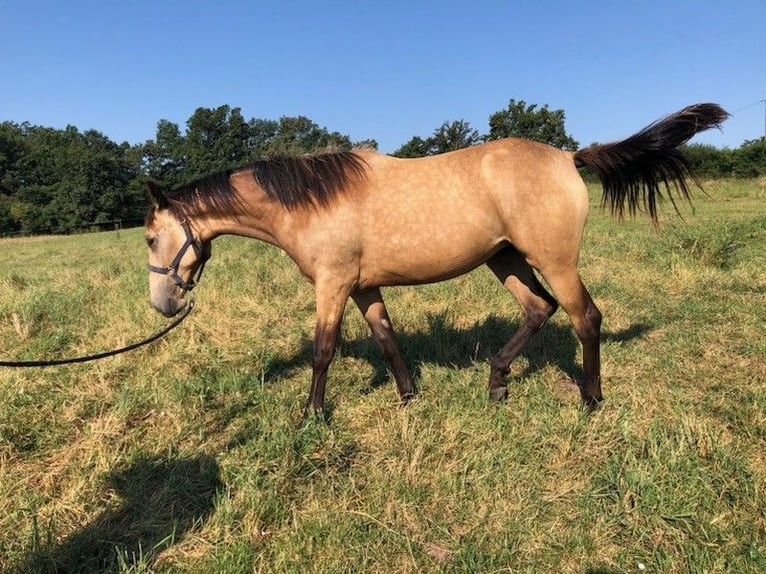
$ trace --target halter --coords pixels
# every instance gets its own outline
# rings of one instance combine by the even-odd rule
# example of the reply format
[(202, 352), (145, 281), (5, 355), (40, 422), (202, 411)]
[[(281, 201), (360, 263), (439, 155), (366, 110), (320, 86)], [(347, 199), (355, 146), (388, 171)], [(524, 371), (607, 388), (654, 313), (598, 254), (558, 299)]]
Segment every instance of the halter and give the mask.
[[(200, 279), (206, 263), (210, 256), (208, 251), (204, 248), (202, 243), (194, 237), (186, 220), (180, 223), (186, 236), (186, 240), (177, 253), (169, 265), (165, 267), (160, 267), (152, 265), (148, 265), (148, 271), (169, 276), (175, 285), (186, 291), (191, 291)], [(179, 265), (190, 246), (193, 249), (196, 256), (201, 262), (194, 276), (187, 281), (182, 278), (178, 273)]]

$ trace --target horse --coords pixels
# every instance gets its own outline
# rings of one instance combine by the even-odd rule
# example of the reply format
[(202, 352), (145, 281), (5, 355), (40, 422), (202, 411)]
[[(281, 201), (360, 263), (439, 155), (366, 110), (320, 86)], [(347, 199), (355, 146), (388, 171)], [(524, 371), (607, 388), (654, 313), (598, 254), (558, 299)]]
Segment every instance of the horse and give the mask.
[(602, 400), (600, 364), (600, 332), (602, 315), (578, 274), (578, 261), (590, 200), (579, 168), (588, 168), (602, 182), (602, 204), (619, 218), (642, 211), (658, 224), (658, 200), (668, 197), (677, 210), (675, 197), (691, 201), (689, 180), (699, 185), (679, 147), (700, 131), (719, 126), (729, 115), (719, 105), (707, 103), (690, 106), (653, 123), (623, 141), (594, 145), (574, 152), (523, 139), (506, 138), (426, 158), (401, 159), (364, 149), (262, 159), (241, 167), (210, 175), (169, 191), (149, 182), (150, 205), (145, 222), (150, 274), (150, 302), (156, 310), (170, 318), (188, 306), (186, 295), (196, 284), (211, 253), (211, 241), (224, 233), (263, 240), (284, 250), (315, 288), (316, 314), (310, 391), (304, 414), (323, 415), (327, 377), (347, 301), (351, 298), (363, 315), (388, 364), (403, 406), (416, 394), (416, 388), (399, 351), (380, 287), (422, 284), (448, 280), (485, 264), (517, 301), (522, 311), (521, 325), (490, 362), (488, 389), (491, 401), (508, 398), (507, 377), (514, 357), (560, 305), (568, 315), (582, 347), (583, 381), (578, 382), (582, 407), (591, 412)]

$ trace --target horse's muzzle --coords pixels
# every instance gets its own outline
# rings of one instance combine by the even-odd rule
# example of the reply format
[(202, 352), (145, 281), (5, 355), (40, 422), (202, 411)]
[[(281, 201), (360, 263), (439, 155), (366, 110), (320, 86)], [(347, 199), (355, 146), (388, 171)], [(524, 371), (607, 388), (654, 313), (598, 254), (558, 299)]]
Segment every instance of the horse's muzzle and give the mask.
[(169, 318), (174, 316), (186, 308), (189, 303), (186, 299), (175, 297), (165, 297), (156, 299), (152, 296), (151, 303), (155, 310), (159, 312), (164, 316)]

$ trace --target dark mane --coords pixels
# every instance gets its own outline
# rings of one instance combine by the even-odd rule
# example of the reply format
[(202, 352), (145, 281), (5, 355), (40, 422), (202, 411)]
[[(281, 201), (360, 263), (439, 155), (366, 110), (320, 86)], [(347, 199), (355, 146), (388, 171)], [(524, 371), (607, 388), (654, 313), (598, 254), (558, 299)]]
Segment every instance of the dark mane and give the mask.
[(230, 181), (230, 177), (234, 170), (226, 170), (228, 171), (211, 174), (170, 191), (165, 196), (172, 209), (177, 207), (180, 212), (176, 214), (181, 216), (185, 206), (191, 206), (195, 209), (201, 208), (213, 214), (233, 214), (241, 209), (241, 197)]
[(166, 194), (168, 201), (181, 209), (185, 206), (200, 207), (214, 214), (234, 214), (242, 209), (242, 197), (231, 181), (231, 177), (236, 174), (249, 172), (265, 193), (288, 209), (310, 205), (326, 206), (354, 180), (363, 178), (366, 172), (367, 163), (358, 155), (350, 151), (342, 151), (296, 157), (280, 156), (262, 160), (234, 169), (212, 174), (182, 186)]
[(310, 155), (295, 157), (283, 156), (259, 161), (239, 171), (249, 170), (257, 183), (269, 196), (277, 200), (288, 209), (300, 206), (315, 204), (325, 206), (351, 182), (364, 177), (367, 164), (359, 155), (350, 151), (342, 151), (315, 155)]

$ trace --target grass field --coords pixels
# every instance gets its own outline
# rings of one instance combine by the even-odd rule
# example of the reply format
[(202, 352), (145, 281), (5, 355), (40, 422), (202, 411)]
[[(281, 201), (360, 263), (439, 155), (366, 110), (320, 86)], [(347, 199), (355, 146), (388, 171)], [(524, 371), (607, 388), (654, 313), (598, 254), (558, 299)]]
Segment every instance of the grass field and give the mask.
[[(518, 307), (485, 268), (447, 283), (384, 291), (405, 358), (417, 378), (420, 395), (407, 409), (398, 408), (395, 387), (358, 311), (350, 305), (328, 384), (329, 422), (298, 425), (308, 389), (314, 294), (285, 255), (270, 246), (237, 238), (219, 238), (197, 294), (197, 308), (183, 326), (158, 343), (116, 358), (68, 367), (0, 371), (0, 572), (447, 572), (682, 573), (766, 571), (766, 182), (710, 182), (681, 220), (666, 206), (659, 234), (646, 219), (620, 223), (593, 209), (583, 249), (581, 273), (605, 316), (602, 352), (605, 401), (593, 416), (582, 415), (573, 382), (581, 376), (580, 351), (567, 317), (559, 310), (515, 362), (509, 402), (498, 406), (487, 401), (488, 360), (519, 324)], [(130, 343), (166, 324), (149, 306), (143, 231), (137, 229), (80, 236), (0, 240), (0, 358), (13, 359), (80, 354)]]

